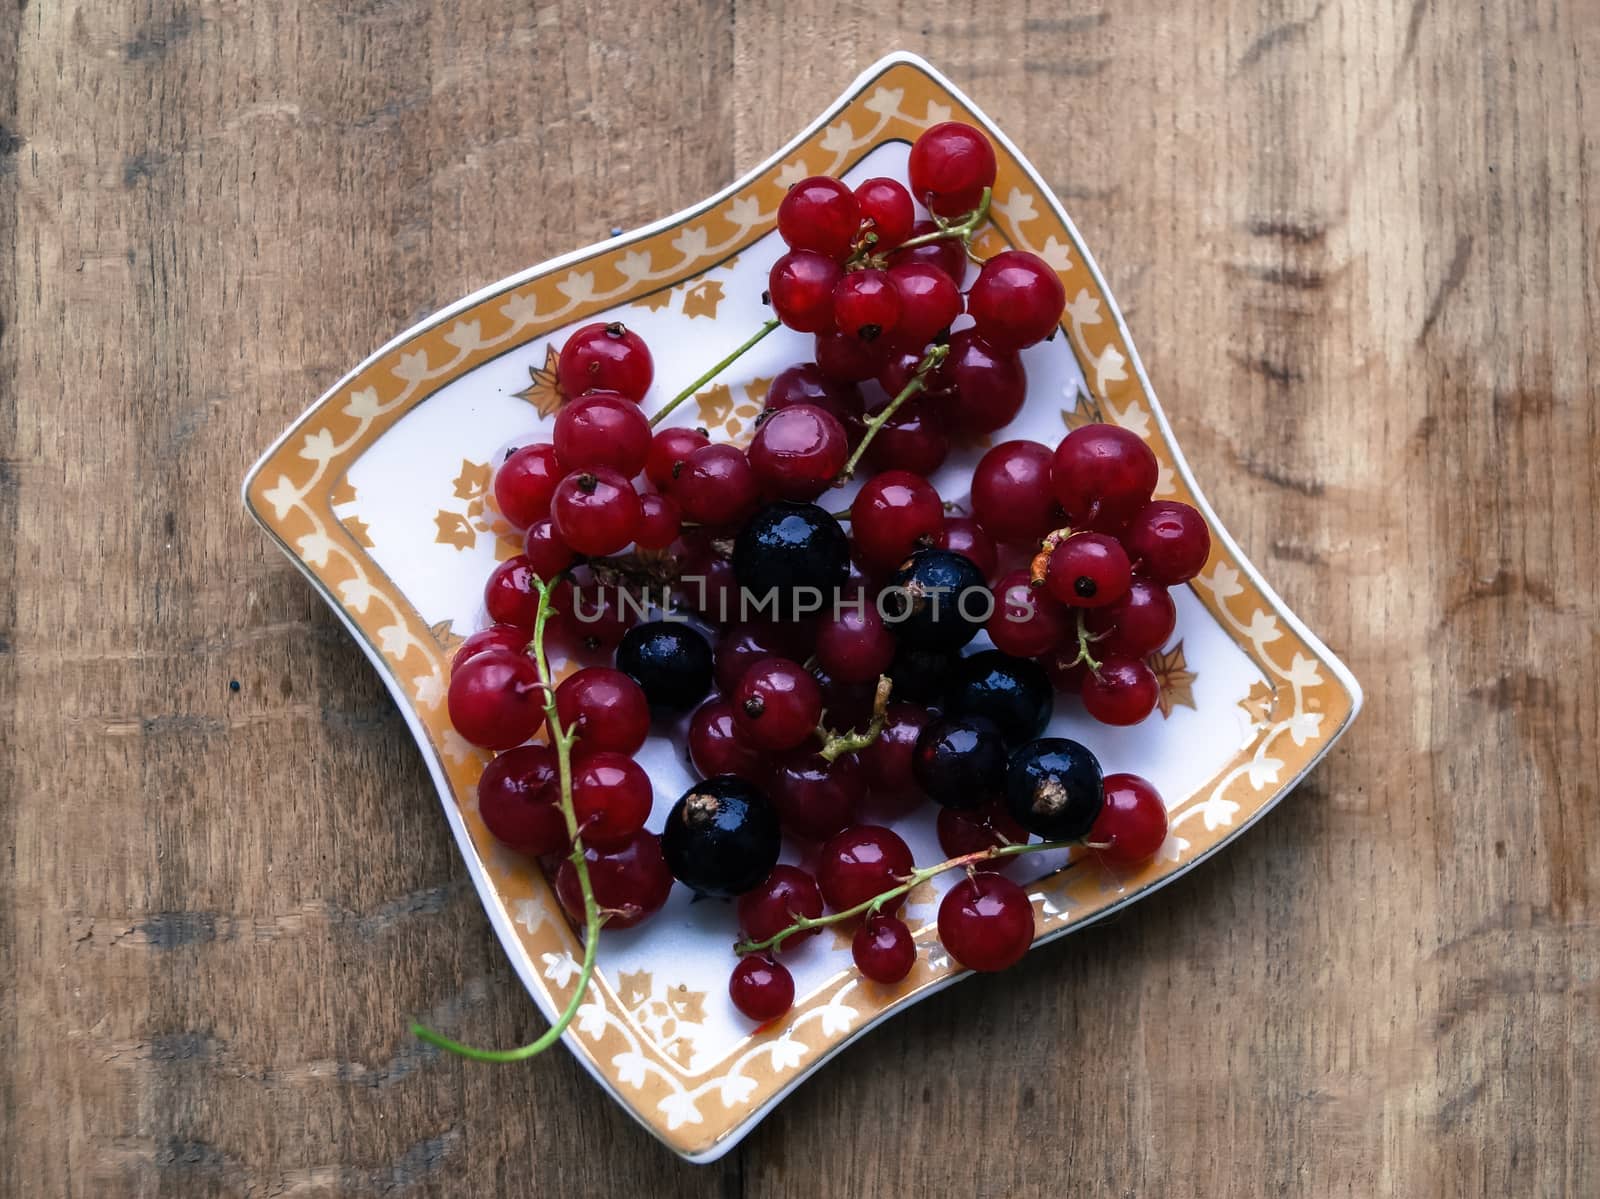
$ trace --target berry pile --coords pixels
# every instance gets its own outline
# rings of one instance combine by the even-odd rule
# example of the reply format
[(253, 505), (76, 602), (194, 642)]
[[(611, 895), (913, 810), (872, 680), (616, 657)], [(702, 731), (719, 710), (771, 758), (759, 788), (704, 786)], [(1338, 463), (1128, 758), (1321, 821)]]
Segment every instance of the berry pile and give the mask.
[[(586, 325), (561, 348), (557, 376), (566, 397), (549, 441), (511, 450), (494, 475), (495, 505), (525, 533), (525, 552), (496, 567), (484, 590), (491, 625), (467, 639), (453, 658), (447, 708), (458, 734), (497, 754), (479, 781), (479, 811), (491, 834), (514, 849), (545, 860), (564, 908), (586, 928), (585, 984), (600, 928), (629, 928), (659, 911), (676, 881), (703, 896), (736, 899), (741, 934), (728, 990), (736, 1008), (757, 1022), (779, 1018), (794, 1002), (794, 979), (780, 959), (829, 923), (854, 927), (853, 958), (865, 978), (894, 984), (911, 973), (918, 949), (898, 910), (914, 886), (947, 870), (966, 869), (939, 906), (937, 935), (955, 961), (979, 971), (1012, 965), (1033, 941), (1033, 914), (1024, 890), (1002, 871), (1012, 856), (1082, 843), (1113, 865), (1136, 866), (1155, 856), (1167, 833), (1166, 807), (1150, 783), (1133, 774), (1105, 774), (1088, 747), (1045, 734), (1058, 692), (1075, 693), (1096, 720), (1126, 726), (1149, 716), (1159, 691), (1145, 659), (1173, 633), (1176, 609), (1167, 589), (1195, 577), (1210, 551), (1207, 525), (1191, 506), (1154, 500), (1158, 462), (1138, 436), (1106, 423), (1075, 428), (1055, 447), (1015, 439), (989, 449), (972, 478), (970, 515), (951, 514), (927, 478), (956, 443), (998, 432), (1022, 409), (1028, 381), (1018, 352), (1054, 334), (1065, 304), (1058, 276), (1035, 255), (1011, 250), (987, 259), (968, 286), (972, 236), (986, 218), (997, 164), (987, 139), (965, 124), (931, 127), (911, 150), (908, 184), (877, 177), (853, 189), (823, 176), (796, 183), (778, 210), (778, 231), (789, 248), (771, 267), (772, 322), (815, 336), (814, 358), (777, 374), (749, 448), (711, 442), (704, 430), (658, 426), (705, 378), (647, 420), (640, 406), (654, 377), (649, 348), (620, 323)], [(680, 723), (697, 782), (670, 808), (660, 835), (648, 831), (652, 784), (635, 759), (655, 719)], [(904, 840), (869, 813), (933, 802), (945, 861), (918, 868)], [(546, 641), (605, 658), (550, 687)], [(844, 513), (813, 502), (862, 468), (871, 472)], [(872, 379), (888, 398), (869, 407), (861, 385)], [(660, 592), (638, 604), (641, 572)], [(982, 633), (994, 647), (965, 653)]]

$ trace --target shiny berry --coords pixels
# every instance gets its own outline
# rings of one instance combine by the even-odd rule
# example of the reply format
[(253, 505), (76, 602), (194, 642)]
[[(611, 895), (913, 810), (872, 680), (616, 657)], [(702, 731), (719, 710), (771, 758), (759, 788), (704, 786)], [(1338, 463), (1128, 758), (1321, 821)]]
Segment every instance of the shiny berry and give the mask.
[[(606, 929), (621, 930), (637, 925), (659, 910), (667, 900), (673, 879), (665, 863), (659, 837), (641, 830), (621, 846), (609, 849), (585, 846), (585, 861), (592, 889)], [(569, 858), (563, 860), (556, 874), (555, 887), (558, 898), (570, 919), (581, 925), (584, 919), (584, 903), (575, 868)]]
[(932, 649), (955, 650), (969, 643), (989, 618), (992, 598), (981, 572), (969, 559), (949, 551), (929, 548), (915, 550), (892, 575), (880, 601), (885, 621), (900, 644)]
[(632, 756), (643, 746), (649, 731), (650, 715), (645, 694), (633, 680), (620, 671), (605, 667), (588, 667), (571, 674), (557, 686), (555, 694), (557, 714), (565, 731), (577, 730), (577, 747), (585, 751), (611, 751)]
[(724, 623), (739, 617), (741, 608), (738, 587), (731, 562), (719, 546), (717, 537), (705, 530), (692, 530), (682, 540), (681, 570), (673, 591), (689, 608), (713, 623)]
[(888, 277), (900, 299), (900, 316), (894, 332), (895, 344), (919, 353), (939, 335), (947, 331), (962, 311), (962, 295), (948, 272), (925, 263), (911, 262), (890, 267)]
[(808, 250), (796, 250), (784, 255), (775, 262), (769, 274), (768, 293), (775, 314), (784, 325), (799, 332), (820, 333), (834, 329), (833, 292), (843, 273), (832, 258)]
[(486, 582), (484, 594), (485, 606), (491, 619), (497, 623), (510, 625), (531, 631), (535, 623), (540, 598), (536, 585), (539, 580), (526, 555), (516, 555), (497, 565)]
[(760, 422), (747, 451), (750, 466), (764, 495), (772, 498), (809, 501), (826, 492), (844, 466), (850, 452), (844, 425), (832, 414), (818, 405), (796, 404), (768, 413)]
[(552, 580), (574, 564), (577, 556), (559, 535), (551, 518), (544, 517), (535, 521), (528, 526), (524, 544), (524, 555), (534, 576), (547, 581)]
[[(880, 428), (863, 455), (867, 465), (876, 471), (900, 470), (919, 475), (929, 475), (943, 465), (952, 447), (940, 406), (914, 398), (901, 404)], [(876, 416), (893, 401), (887, 398), (868, 413), (869, 418)]]
[(681, 529), (681, 515), (677, 505), (669, 496), (652, 493), (640, 495), (640, 519), (635, 531), (635, 542), (640, 549), (663, 550), (670, 546), (679, 536)]
[(757, 662), (746, 671), (731, 696), (737, 729), (750, 743), (764, 750), (779, 751), (795, 748), (807, 740), (816, 730), (822, 714), (822, 695), (815, 678), (799, 664), (787, 659), (774, 657)]
[(503, 649), (516, 653), (526, 653), (530, 639), (530, 630), (519, 626), (508, 624), (495, 624), (468, 636), (457, 649), (451, 661), (451, 672), (455, 671), (466, 661), (489, 649)]
[(885, 270), (865, 269), (846, 273), (835, 286), (833, 293), (834, 318), (838, 333), (869, 342), (894, 335), (901, 318), (901, 298)]
[(658, 430), (652, 438), (645, 465), (645, 473), (650, 482), (663, 493), (670, 492), (685, 460), (696, 450), (711, 443), (708, 436), (703, 429), (674, 426)]
[(1011, 754), (1005, 773), (1005, 796), (1007, 809), (1017, 824), (1049, 841), (1065, 841), (1083, 838), (1093, 824), (1102, 806), (1102, 773), (1098, 758), (1083, 745), (1067, 738), (1043, 738), (1021, 746)]
[(823, 618), (817, 629), (814, 650), (818, 664), (834, 679), (841, 682), (863, 683), (872, 681), (888, 671), (895, 654), (896, 642), (873, 603), (864, 599), (859, 603), (839, 604)]
[(900, 643), (889, 672), (893, 683), (893, 694), (902, 699), (926, 704), (939, 702), (942, 698), (957, 656), (952, 650), (921, 648)]
[(1030, 947), (1034, 932), (1033, 909), (1024, 890), (1009, 879), (996, 873), (982, 872), (960, 880), (946, 893), (940, 905), (937, 922), (939, 939), (951, 956), (963, 967), (984, 973), (1005, 970), (1021, 959)]
[(757, 609), (772, 612), (777, 620), (792, 621), (822, 609), (848, 577), (849, 540), (835, 517), (815, 504), (780, 500), (763, 508), (752, 517), (735, 538), (732, 562), (743, 596)]
[[(974, 809), (941, 808), (936, 821), (936, 830), (941, 849), (949, 857), (966, 856), (1009, 844), (1025, 844), (1031, 835), (1013, 820), (1005, 808), (1003, 799), (995, 798)], [(1007, 864), (1007, 858), (996, 858), (974, 864), (974, 869), (1000, 870)]]
[(942, 528), (944, 516), (943, 507), (937, 492), (927, 481), (908, 471), (885, 471), (873, 477), (861, 488), (851, 505), (851, 537), (864, 562), (870, 569), (887, 570), (897, 565), (925, 539), (930, 542)]
[(848, 753), (830, 762), (808, 747), (802, 747), (782, 756), (773, 766), (770, 781), (770, 793), (784, 831), (796, 837), (816, 841), (826, 840), (855, 821), (858, 809), (866, 794), (865, 782), (857, 759)]
[(1065, 305), (1065, 290), (1057, 273), (1040, 258), (1028, 252), (1012, 250), (1000, 253), (986, 260), (968, 295), (967, 304), (978, 335), (998, 349), (1014, 351), (1044, 340), (1057, 330)]
[(974, 716), (987, 718), (997, 727), (1008, 744), (1014, 744), (1037, 736), (1044, 731), (1053, 712), (1053, 691), (1043, 668), (1029, 657), (1013, 657), (996, 649), (982, 651), (964, 658), (956, 664), (946, 697), (945, 712), (948, 717)]
[(795, 986), (792, 974), (784, 965), (764, 955), (752, 955), (741, 959), (733, 969), (729, 983), (729, 995), (736, 1009), (747, 1018), (762, 1024), (776, 1020), (786, 1014), (793, 1006)]
[(968, 437), (977, 437), (993, 433), (1009, 424), (1022, 409), (1027, 393), (1027, 372), (1016, 354), (993, 346), (971, 329), (963, 329), (950, 338), (950, 354), (941, 366), (941, 378), (953, 394), (944, 402), (944, 409), (953, 427)]
[(879, 736), (858, 754), (864, 780), (872, 792), (883, 796), (896, 797), (912, 793), (916, 788), (913, 761), (916, 744), (921, 732), (933, 718), (926, 708), (916, 703), (895, 701), (888, 705), (883, 728)]
[(617, 552), (633, 541), (640, 517), (639, 498), (628, 479), (619, 472), (606, 468), (568, 474), (558, 485), (552, 499), (551, 512), (557, 533), (574, 551), (591, 556), (603, 556)]
[(1051, 482), (1052, 453), (1045, 445), (1027, 439), (1002, 442), (987, 451), (979, 461), (972, 477), (971, 498), (974, 516), (992, 537), (1001, 543), (1028, 546), (1036, 550), (1040, 540), (1063, 522)]
[(565, 472), (559, 465), (554, 447), (547, 443), (538, 443), (513, 450), (495, 472), (493, 489), (496, 505), (502, 514), (517, 528), (524, 529), (540, 518), (548, 515), (555, 488)]
[(886, 341), (870, 342), (832, 330), (817, 333), (814, 354), (817, 370), (828, 379), (846, 383), (860, 383), (878, 376), (890, 347)]
[(497, 755), (482, 771), (477, 787), (478, 811), (487, 828), (498, 840), (521, 853), (537, 856), (565, 851), (569, 845), (564, 816), (558, 803), (560, 792), (556, 754), (546, 745), (523, 745)]
[[(792, 925), (800, 917), (816, 919), (822, 915), (824, 906), (820, 890), (811, 874), (796, 866), (780, 864), (776, 866), (762, 883), (741, 895), (736, 903), (740, 930), (746, 940), (757, 942), (766, 941)], [(818, 934), (817, 928), (795, 932), (785, 939), (775, 952), (785, 953)]]
[(616, 666), (640, 687), (652, 708), (673, 712), (687, 712), (699, 704), (710, 690), (714, 660), (709, 644), (701, 633), (681, 622), (661, 620), (638, 625), (628, 631), (617, 651)]
[(1085, 707), (1091, 716), (1103, 723), (1116, 726), (1126, 726), (1136, 724), (1147, 718), (1155, 708), (1159, 698), (1159, 682), (1146, 663), (1136, 658), (1107, 655), (1101, 661), (1101, 667), (1085, 675), (1080, 693)]
[(508, 749), (527, 740), (542, 719), (544, 690), (539, 681), (537, 666), (528, 655), (504, 649), (488, 649), (466, 661), (452, 674), (447, 694), (448, 714), (457, 733), (471, 744), (494, 750)]
[(943, 716), (930, 720), (919, 736), (912, 759), (912, 770), (917, 783), (928, 796), (941, 806), (968, 809), (975, 808), (999, 794), (1004, 785), (1006, 765), (1005, 743), (999, 729), (992, 721), (980, 716), (953, 717)]
[(813, 251), (830, 259), (841, 259), (849, 253), (861, 222), (861, 209), (856, 197), (846, 185), (829, 176), (812, 176), (790, 187), (778, 209), (778, 232), (792, 250)]
[(1074, 534), (1059, 543), (1050, 555), (1045, 576), (1045, 588), (1056, 600), (1075, 608), (1099, 608), (1112, 604), (1126, 595), (1131, 579), (1131, 566), (1120, 542), (1106, 534), (1082, 532)]
[(761, 883), (776, 865), (782, 841), (776, 811), (764, 793), (746, 780), (731, 776), (716, 776), (695, 784), (679, 799), (668, 814), (662, 836), (662, 850), (672, 875), (699, 894), (723, 897), (737, 896)]
[(1133, 514), (1120, 538), (1140, 575), (1169, 586), (1186, 582), (1197, 576), (1203, 568), (1210, 552), (1210, 533), (1203, 516), (1189, 504), (1170, 501), (1153, 501)]
[(770, 772), (769, 756), (753, 746), (740, 735), (735, 725), (731, 702), (722, 698), (714, 698), (701, 705), (694, 713), (687, 733), (687, 745), (691, 763), (700, 776), (735, 775), (758, 785), (765, 785)]
[(947, 516), (941, 531), (934, 539), (933, 547), (958, 553), (972, 561), (986, 579), (994, 577), (998, 563), (998, 551), (994, 539), (976, 519), (969, 517)]
[(1149, 447), (1135, 434), (1119, 426), (1100, 423), (1081, 426), (1069, 433), (1059, 444), (1052, 459), (1051, 476), (1053, 490), (1067, 517), (1077, 526), (1092, 525), (1097, 528), (1114, 527), (1124, 523), (1149, 501), (1159, 475), (1158, 462)]
[(630, 840), (644, 825), (651, 812), (653, 794), (649, 776), (631, 757), (608, 751), (583, 753), (573, 765), (572, 796), (581, 836), (585, 843), (603, 847), (617, 847)]
[(1104, 776), (1103, 784), (1104, 802), (1100, 813), (1085, 839), (1095, 847), (1095, 852), (1101, 860), (1118, 866), (1135, 866), (1150, 860), (1158, 853), (1168, 834), (1169, 824), (1166, 806), (1156, 789), (1148, 780), (1132, 773), (1118, 773)]
[[(822, 846), (818, 861), (817, 881), (827, 905), (836, 911), (843, 911), (865, 902), (901, 883), (915, 868), (910, 849), (898, 834), (882, 826), (860, 825), (845, 830), (832, 837)], [(905, 898), (901, 896), (883, 903), (879, 910), (887, 914), (898, 911)]]
[(568, 472), (604, 467), (613, 469), (626, 478), (631, 478), (643, 469), (651, 446), (652, 436), (648, 421), (637, 403), (616, 392), (591, 392), (572, 401), (561, 408), (553, 424), (552, 438), (559, 462)]
[(757, 662), (770, 657), (781, 657), (799, 660), (807, 656), (809, 649), (809, 628), (788, 622), (780, 623), (768, 621), (743, 621), (725, 626), (719, 635), (715, 651), (715, 673), (716, 685), (724, 695), (731, 695), (746, 671)]
[(907, 978), (916, 961), (916, 946), (909, 929), (904, 922), (893, 916), (877, 914), (868, 917), (854, 935), (852, 942), (852, 957), (863, 977), (882, 984), (893, 984)]
[(955, 217), (969, 213), (980, 204), (983, 190), (994, 186), (997, 167), (993, 148), (984, 134), (971, 126), (958, 122), (944, 122), (933, 126), (920, 135), (913, 145), (907, 166), (911, 193), (940, 216)]
[(1033, 658), (1047, 654), (1065, 643), (1074, 630), (1067, 611), (1046, 592), (1032, 586), (1028, 569), (1016, 569), (1001, 577), (994, 585), (995, 609), (985, 627), (996, 648), (1015, 657)]
[(1176, 607), (1165, 585), (1137, 576), (1131, 580), (1127, 593), (1111, 605), (1090, 611), (1086, 620), (1087, 628), (1094, 638), (1094, 651), (1098, 654), (1142, 658), (1164, 646), (1176, 625)]
[(642, 603), (630, 592), (618, 585), (590, 582), (586, 586), (572, 588), (569, 611), (564, 615), (563, 628), (588, 650), (614, 649), (624, 636), (644, 615)]
[(829, 412), (849, 432), (850, 423), (859, 423), (862, 407), (861, 390), (851, 381), (841, 381), (824, 372), (816, 362), (789, 366), (777, 375), (769, 386), (764, 403), (765, 411), (775, 412), (798, 405), (811, 405)]
[[(912, 263), (919, 263), (935, 267), (948, 275), (958, 288), (964, 283), (968, 262), (966, 252), (960, 240), (955, 238), (944, 238), (918, 246), (892, 252), (889, 258), (891, 267)], [(913, 226), (910, 240), (938, 231), (938, 226), (930, 220), (922, 220)]]
[(894, 179), (879, 177), (866, 180), (855, 188), (854, 193), (858, 203), (862, 220), (871, 222), (869, 231), (877, 235), (872, 247), (874, 252), (883, 252), (894, 247), (909, 237), (916, 218), (913, 198), (903, 185)]
[(702, 525), (719, 528), (737, 524), (753, 512), (759, 501), (759, 483), (745, 454), (733, 445), (711, 444), (694, 451), (685, 461), (671, 489), (684, 518)]
[(644, 340), (618, 322), (587, 324), (574, 331), (563, 346), (558, 359), (557, 378), (561, 392), (571, 399), (593, 390), (615, 391), (637, 403), (643, 399), (653, 379), (653, 361)]

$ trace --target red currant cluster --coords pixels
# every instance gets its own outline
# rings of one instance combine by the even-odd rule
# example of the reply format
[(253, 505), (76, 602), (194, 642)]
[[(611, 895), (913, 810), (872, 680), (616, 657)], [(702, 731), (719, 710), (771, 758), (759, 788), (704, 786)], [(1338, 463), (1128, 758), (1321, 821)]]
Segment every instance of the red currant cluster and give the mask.
[[(750, 1019), (774, 1020), (793, 1004), (794, 980), (779, 958), (826, 925), (852, 923), (854, 960), (864, 977), (891, 984), (910, 974), (917, 948), (898, 912), (912, 888), (948, 869), (966, 869), (938, 907), (938, 936), (955, 961), (979, 971), (1005, 968), (1027, 951), (1035, 927), (1026, 891), (1002, 872), (1013, 856), (1082, 844), (1117, 866), (1151, 859), (1167, 835), (1166, 808), (1151, 784), (1133, 774), (1107, 774), (1083, 744), (1045, 735), (1057, 690), (1077, 691), (1091, 715), (1112, 725), (1141, 721), (1156, 703), (1156, 681), (1143, 660), (1172, 634), (1176, 610), (1167, 588), (1195, 577), (1210, 550), (1206, 523), (1192, 507), (1153, 501), (1158, 463), (1138, 436), (1105, 423), (1076, 428), (1056, 447), (1011, 440), (987, 452), (973, 477), (970, 515), (951, 515), (927, 478), (956, 440), (998, 431), (1022, 408), (1027, 380), (1016, 351), (1052, 334), (1065, 302), (1057, 276), (1035, 256), (1010, 251), (989, 259), (963, 295), (971, 237), (986, 215), (996, 159), (983, 134), (959, 123), (932, 127), (911, 150), (909, 184), (873, 178), (852, 191), (829, 177), (799, 182), (780, 206), (778, 230), (790, 248), (772, 268), (769, 298), (781, 323), (817, 336), (815, 358), (778, 374), (748, 450), (711, 442), (703, 430), (651, 427), (696, 390), (692, 387), (647, 421), (639, 407), (654, 374), (645, 343), (618, 323), (583, 326), (561, 349), (557, 378), (568, 400), (555, 420), (553, 441), (511, 451), (493, 481), (498, 509), (526, 533), (525, 552), (495, 569), (484, 594), (492, 625), (468, 638), (454, 658), (447, 705), (456, 730), (471, 743), (499, 752), (478, 783), (479, 814), (499, 841), (551, 864), (560, 902), (587, 930), (585, 981), (599, 927), (630, 927), (659, 910), (676, 880), (701, 895), (736, 899), (742, 935), (729, 994)], [(653, 787), (637, 761), (654, 717), (687, 718), (686, 753), (700, 780), (673, 805), (660, 836), (646, 831)], [(615, 583), (628, 547), (669, 550), (677, 575), (650, 613)], [(945, 861), (918, 868), (904, 840), (871, 817), (933, 801)], [(546, 636), (616, 655), (548, 687)], [(840, 514), (812, 502), (864, 464), (875, 471)], [(890, 398), (868, 410), (859, 384), (875, 378)], [(996, 648), (962, 653), (984, 631)], [(778, 863), (786, 842), (803, 866)], [(913, 194), (932, 215), (918, 223)]]

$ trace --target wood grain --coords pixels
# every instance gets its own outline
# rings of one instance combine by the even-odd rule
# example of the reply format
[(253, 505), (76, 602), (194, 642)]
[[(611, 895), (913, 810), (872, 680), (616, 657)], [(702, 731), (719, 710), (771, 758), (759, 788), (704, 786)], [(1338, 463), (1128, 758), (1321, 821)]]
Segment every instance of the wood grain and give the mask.
[[(19, 1196), (288, 1195), (1590, 1195), (1600, 1193), (1600, 749), (1596, 564), (1600, 17), (1593, 4), (1290, 0), (924, 3), (900, 16), (813, 0), (777, 5), (349, 1), (338, 5), (9, 0), (0, 9), (0, 552), (13, 566), (0, 591), (0, 970), (0, 1193)], [(436, 1057), (403, 1032), (414, 1012), (479, 1041), (513, 1043), (540, 1025), (487, 929), (401, 719), (337, 622), (240, 511), (236, 486), (256, 452), (348, 365), (425, 312), (517, 268), (685, 205), (762, 159), (881, 51), (919, 50), (985, 105), (1066, 198), (1124, 306), (1156, 386), (1207, 494), (1249, 554), (1367, 685), (1368, 709), (1350, 736), (1285, 806), (1220, 859), (1110, 924), (920, 1005), (823, 1070), (726, 1161), (683, 1166), (630, 1123), (565, 1055), (501, 1070)]]

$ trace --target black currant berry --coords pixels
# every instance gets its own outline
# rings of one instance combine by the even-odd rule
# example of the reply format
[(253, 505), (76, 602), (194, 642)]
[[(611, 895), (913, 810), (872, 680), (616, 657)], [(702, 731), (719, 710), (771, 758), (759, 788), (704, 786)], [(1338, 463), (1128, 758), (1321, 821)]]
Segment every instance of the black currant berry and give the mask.
[(881, 599), (885, 622), (901, 643), (918, 648), (956, 650), (970, 642), (987, 620), (993, 600), (980, 569), (963, 555), (947, 550), (927, 548), (914, 551), (893, 575)]
[(849, 540), (837, 520), (824, 509), (812, 503), (780, 501), (762, 508), (739, 531), (731, 557), (735, 576), (750, 604), (763, 604), (769, 596), (776, 596), (777, 608), (761, 608), (779, 620), (793, 620), (826, 607), (849, 574)]
[(1049, 840), (1076, 840), (1087, 835), (1099, 814), (1103, 802), (1102, 769), (1095, 755), (1080, 743), (1064, 738), (1043, 738), (1021, 746), (1011, 754), (1006, 775), (1006, 804), (1012, 818), (1027, 830)]
[(782, 844), (777, 812), (765, 794), (747, 780), (722, 774), (695, 784), (670, 810), (662, 835), (662, 851), (671, 874), (700, 895), (734, 897), (759, 885), (776, 865)]
[(893, 697), (898, 700), (936, 705), (942, 701), (957, 659), (955, 654), (944, 650), (914, 648), (903, 644), (898, 647), (889, 671), (893, 684)]
[(923, 730), (917, 740), (912, 757), (912, 773), (918, 784), (929, 797), (944, 807), (965, 810), (976, 808), (1003, 793), (1006, 785), (1006, 751), (1000, 732), (990, 720), (980, 716), (950, 717), (935, 718)]
[(972, 715), (986, 717), (997, 726), (1009, 746), (1038, 737), (1045, 729), (1053, 712), (1053, 689), (1043, 668), (1031, 659), (1017, 658), (997, 650), (986, 650), (959, 660), (955, 665), (946, 698), (945, 713), (952, 716)]
[(652, 707), (673, 712), (687, 712), (701, 702), (710, 690), (713, 674), (713, 652), (704, 637), (692, 627), (677, 621), (654, 621), (635, 626), (624, 635), (616, 655), (616, 666), (638, 684)]

